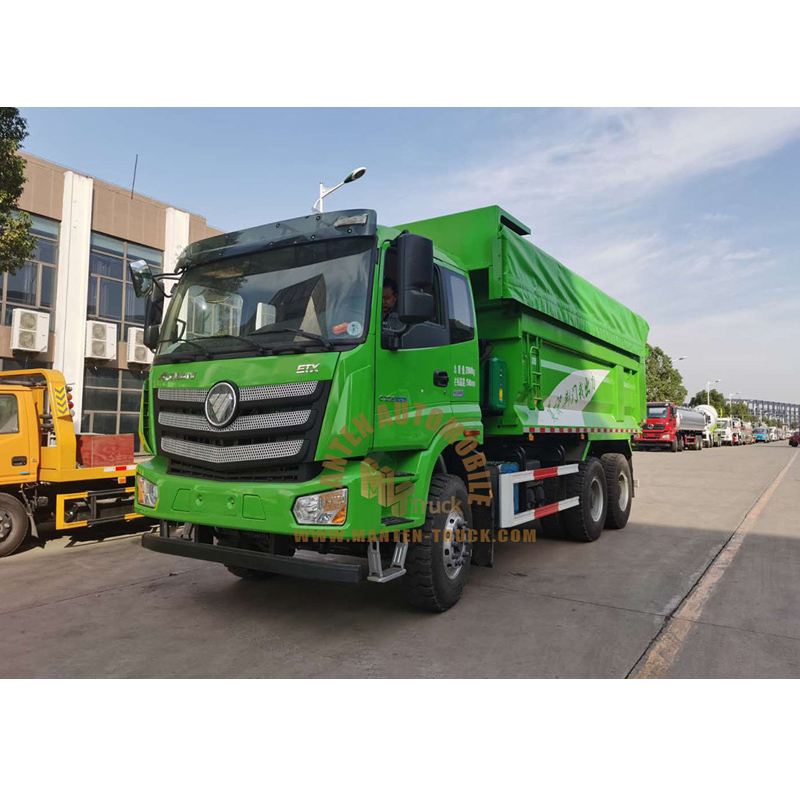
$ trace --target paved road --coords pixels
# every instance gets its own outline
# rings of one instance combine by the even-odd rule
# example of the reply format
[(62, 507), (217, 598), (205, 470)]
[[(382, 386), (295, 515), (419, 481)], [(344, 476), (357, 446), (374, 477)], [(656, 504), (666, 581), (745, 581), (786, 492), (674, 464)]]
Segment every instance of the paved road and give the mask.
[[(238, 581), (221, 567), (143, 551), (137, 536), (74, 544), (62, 540), (0, 560), (0, 677), (800, 677), (800, 469), (798, 450), (781, 443), (694, 453), (636, 453), (634, 465), (641, 484), (627, 529), (605, 532), (597, 543), (580, 545), (555, 540), (499, 545), (494, 569), (474, 568), (463, 600), (447, 614), (434, 616), (406, 609), (398, 586), (369, 584), (356, 587), (306, 582), (281, 576), (261, 585)], [(788, 464), (779, 486), (769, 488)]]

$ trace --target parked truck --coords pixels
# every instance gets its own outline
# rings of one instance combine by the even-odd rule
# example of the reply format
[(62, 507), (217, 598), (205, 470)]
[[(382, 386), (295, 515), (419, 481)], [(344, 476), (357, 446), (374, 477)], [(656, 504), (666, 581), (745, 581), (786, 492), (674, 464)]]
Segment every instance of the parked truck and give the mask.
[(140, 516), (133, 511), (134, 472), (132, 435), (130, 439), (131, 458), (124, 463), (90, 467), (82, 463), (72, 416), (72, 396), (61, 372), (47, 368), (0, 372), (0, 557), (12, 554), (30, 532), (36, 533), (38, 524), (54, 521), (57, 532), (104, 523), (127, 520)]
[(703, 446), (703, 437), (707, 424), (705, 415), (697, 410), (680, 406), (670, 402), (648, 402), (646, 408), (646, 417), (641, 424), (641, 429), (635, 440), (636, 447), (643, 449), (667, 449), (673, 452), (679, 452), (685, 449), (701, 450)]
[(706, 423), (703, 430), (703, 446), (710, 448), (720, 446), (721, 442), (719, 433), (717, 430), (717, 422), (719, 418), (719, 414), (713, 406), (705, 404), (701, 404), (693, 408), (704, 415), (706, 419)]
[(142, 261), (130, 267), (136, 291), (148, 297), (145, 341), (158, 350), (144, 390), (141, 433), (153, 457), (138, 467), (136, 511), (160, 521), (160, 532), (144, 535), (143, 546), (159, 552), (221, 563), (239, 578), (258, 580), (276, 573), (349, 582), (402, 580), (410, 604), (443, 612), (460, 598), (471, 565), (491, 566), (497, 539), (531, 538), (535, 521), (578, 542), (594, 542), (605, 528), (625, 527), (634, 495), (631, 438), (644, 411), (646, 322), (529, 242), (530, 228), (497, 206), (391, 227), (378, 226), (375, 211), (360, 209), (310, 215), (214, 237), (188, 246), (177, 263), (177, 283), (162, 322), (163, 288)]
[(722, 417), (718, 419), (716, 429), (719, 431), (721, 444), (723, 445), (736, 446), (742, 443), (741, 422), (738, 418), (726, 417)]

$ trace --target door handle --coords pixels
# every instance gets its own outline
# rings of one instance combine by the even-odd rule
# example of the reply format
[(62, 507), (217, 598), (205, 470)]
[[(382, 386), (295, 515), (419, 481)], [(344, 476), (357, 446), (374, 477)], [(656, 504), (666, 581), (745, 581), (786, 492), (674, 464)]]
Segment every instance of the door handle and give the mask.
[(435, 386), (440, 387), (446, 387), (449, 382), (449, 374), (445, 371), (434, 371), (433, 378), (433, 382)]
[(13, 457), (11, 462), (12, 466), (23, 466), (27, 464), (27, 457), (23, 456), (16, 456), (18, 457)]

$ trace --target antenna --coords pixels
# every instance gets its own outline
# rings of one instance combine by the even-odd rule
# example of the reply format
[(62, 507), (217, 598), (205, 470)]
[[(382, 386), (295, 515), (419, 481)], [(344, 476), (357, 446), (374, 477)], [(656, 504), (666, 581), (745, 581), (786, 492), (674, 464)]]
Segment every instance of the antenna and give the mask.
[(133, 199), (134, 193), (134, 189), (136, 177), (136, 173), (138, 164), (138, 152), (135, 158), (135, 162), (133, 174), (133, 178), (131, 190), (131, 199)]

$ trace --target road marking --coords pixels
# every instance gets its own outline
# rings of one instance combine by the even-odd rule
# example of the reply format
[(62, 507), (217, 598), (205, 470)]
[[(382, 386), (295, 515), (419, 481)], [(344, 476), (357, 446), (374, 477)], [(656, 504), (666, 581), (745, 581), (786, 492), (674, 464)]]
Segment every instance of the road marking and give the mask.
[(793, 464), (800, 454), (796, 452), (761, 495), (723, 547), (717, 554), (709, 567), (659, 633), (643, 664), (634, 670), (630, 677), (640, 679), (652, 679), (664, 677), (677, 658), (694, 623), (699, 621), (703, 609), (725, 571), (733, 560), (746, 536)]

